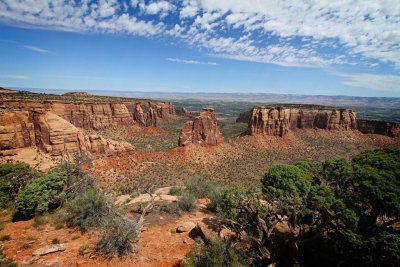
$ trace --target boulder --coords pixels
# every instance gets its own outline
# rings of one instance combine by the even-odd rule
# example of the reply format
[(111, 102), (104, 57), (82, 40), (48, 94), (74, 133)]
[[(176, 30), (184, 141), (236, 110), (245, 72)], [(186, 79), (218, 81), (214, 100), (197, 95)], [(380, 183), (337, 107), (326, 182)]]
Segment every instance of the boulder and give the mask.
[(185, 222), (177, 227), (176, 230), (177, 233), (181, 233), (188, 232), (192, 231), (196, 226), (197, 225), (193, 222), (189, 221), (187, 222)]
[(207, 226), (206, 224), (202, 222), (198, 222), (196, 226), (191, 232), (193, 237), (198, 236), (199, 236), (204, 239), (204, 241), (208, 242), (209, 243), (217, 238), (218, 238), (218, 232), (215, 231)]

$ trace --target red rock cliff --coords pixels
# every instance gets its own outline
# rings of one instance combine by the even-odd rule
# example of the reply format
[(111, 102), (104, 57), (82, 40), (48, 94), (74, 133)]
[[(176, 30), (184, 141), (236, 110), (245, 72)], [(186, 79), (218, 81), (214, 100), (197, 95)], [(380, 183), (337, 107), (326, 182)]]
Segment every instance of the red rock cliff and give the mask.
[(219, 129), (217, 119), (213, 109), (207, 108), (209, 109), (203, 109), (199, 116), (192, 121), (186, 122), (183, 126), (179, 137), (178, 146), (186, 146), (192, 144), (215, 145), (223, 143), (224, 139)]
[(238, 119), (239, 122), (244, 121), (246, 116), (248, 121), (248, 131), (250, 135), (255, 135), (259, 134), (268, 135), (283, 136), (287, 134), (290, 130), (311, 128), (333, 130), (348, 130), (357, 128), (357, 121), (356, 114), (353, 110), (344, 109), (314, 108), (311, 106), (307, 108), (295, 107), (288, 107), (280, 106), (274, 107), (263, 106), (259, 107), (254, 107), (248, 114), (244, 113)]
[(85, 136), (82, 131), (70, 123), (54, 113), (42, 110), (8, 110), (0, 110), (0, 150), (6, 150), (30, 147), (36, 147), (43, 151), (52, 155), (61, 155), (65, 153), (79, 154), (83, 153), (90, 154), (95, 153), (110, 154), (134, 150), (133, 147), (127, 143), (121, 143), (107, 140), (100, 136), (95, 135)]
[(128, 126), (138, 124), (143, 127), (152, 126), (157, 126), (157, 117), (163, 118), (170, 114), (175, 114), (175, 108), (171, 103), (157, 102), (131, 102), (109, 103), (67, 102), (50, 100), (42, 101), (12, 100), (4, 100), (0, 102), (0, 106), (6, 107), (19, 108), (44, 109), (52, 112), (63, 118), (77, 127), (85, 129), (102, 129)]

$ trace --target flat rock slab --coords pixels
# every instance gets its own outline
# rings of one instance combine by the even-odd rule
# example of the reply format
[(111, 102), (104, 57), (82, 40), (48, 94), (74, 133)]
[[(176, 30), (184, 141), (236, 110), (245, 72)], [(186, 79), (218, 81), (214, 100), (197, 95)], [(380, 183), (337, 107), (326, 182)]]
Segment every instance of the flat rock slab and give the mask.
[(176, 230), (177, 233), (181, 233), (188, 232), (192, 231), (196, 226), (197, 225), (193, 222), (189, 221), (187, 222), (185, 222), (177, 227)]
[(51, 245), (40, 248), (33, 252), (33, 256), (41, 256), (46, 255), (52, 253), (63, 251), (65, 251), (66, 248), (64, 244), (59, 244), (55, 245)]

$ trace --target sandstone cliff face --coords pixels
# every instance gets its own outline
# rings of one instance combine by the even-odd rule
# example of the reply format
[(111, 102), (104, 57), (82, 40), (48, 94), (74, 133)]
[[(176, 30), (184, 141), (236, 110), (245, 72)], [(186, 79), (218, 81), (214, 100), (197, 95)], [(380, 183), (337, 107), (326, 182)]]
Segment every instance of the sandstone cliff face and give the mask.
[(28, 111), (10, 111), (0, 110), (0, 150), (19, 148), (27, 147), (31, 146), (35, 146), (35, 137), (33, 119), (32, 113)]
[(154, 105), (153, 107), (149, 102), (126, 102), (124, 104), (131, 115), (133, 119), (138, 125), (142, 127), (146, 127), (150, 126), (155, 127), (157, 126), (157, 109), (154, 109)]
[(194, 121), (186, 122), (183, 126), (179, 137), (178, 146), (186, 146), (192, 144), (212, 145), (211, 146), (223, 143), (224, 139), (219, 129), (217, 119), (213, 109), (203, 109), (199, 116), (194, 119)]
[(90, 154), (94, 153), (109, 154), (134, 150), (132, 146), (126, 143), (120, 143), (104, 139), (103, 137), (94, 135), (89, 136), (85, 136), (81, 130), (59, 116), (51, 112), (42, 110), (2, 110), (0, 113), (0, 147), (2, 150), (9, 149), (13, 149), (31, 147), (36, 147), (43, 151), (52, 155), (61, 155), (67, 153), (83, 153)]
[(266, 135), (283, 136), (287, 134), (290, 130), (312, 128), (316, 129), (339, 130), (348, 130), (357, 128), (357, 120), (355, 111), (345, 109), (311, 108), (293, 108), (280, 106), (274, 107), (261, 106), (253, 108), (248, 114), (242, 113), (238, 120), (239, 122), (244, 121), (247, 116), (248, 122), (248, 130), (250, 135), (254, 135), (261, 134)]
[(142, 127), (157, 126), (157, 118), (164, 118), (170, 114), (175, 114), (175, 108), (171, 103), (157, 102), (132, 102), (110, 103), (89, 103), (85, 102), (79, 103), (74, 102), (48, 101), (36, 101), (14, 100), (5, 100), (0, 102), (0, 106), (16, 108), (24, 109), (22, 108), (44, 109), (52, 112), (63, 118), (74, 125), (79, 128), (97, 130), (102, 129), (122, 127), (137, 124)]
[(374, 120), (358, 120), (358, 130), (363, 133), (368, 134), (377, 134), (384, 135), (395, 138), (400, 138), (400, 123), (398, 122), (390, 122)]

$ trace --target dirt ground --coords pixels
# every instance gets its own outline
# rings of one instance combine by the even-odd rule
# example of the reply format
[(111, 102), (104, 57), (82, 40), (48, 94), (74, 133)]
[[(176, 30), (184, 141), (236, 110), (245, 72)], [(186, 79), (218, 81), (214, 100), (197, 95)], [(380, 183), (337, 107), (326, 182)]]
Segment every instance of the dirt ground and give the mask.
[[(95, 248), (97, 233), (93, 232), (82, 233), (76, 229), (63, 228), (56, 230), (53, 226), (50, 219), (47, 224), (37, 227), (33, 226), (33, 220), (10, 223), (5, 223), (1, 235), (10, 235), (10, 240), (1, 242), (6, 256), (21, 266), (132, 266), (144, 267), (157, 266), (179, 266), (195, 241), (190, 237), (188, 232), (180, 233), (176, 233), (175, 229), (184, 223), (190, 221), (196, 223), (200, 221), (207, 222), (207, 218), (215, 217), (206, 211), (204, 204), (198, 204), (198, 209), (192, 213), (184, 214), (178, 218), (174, 218), (170, 216), (155, 215), (150, 219), (151, 223), (144, 227), (139, 240), (137, 252), (129, 254), (127, 257), (116, 257), (109, 259), (96, 253)], [(66, 247), (65, 251), (57, 252), (42, 256), (38, 259), (32, 260), (32, 253), (39, 248), (52, 244), (53, 238), (58, 238), (62, 244)], [(84, 253), (79, 252), (83, 245), (87, 247)]]

